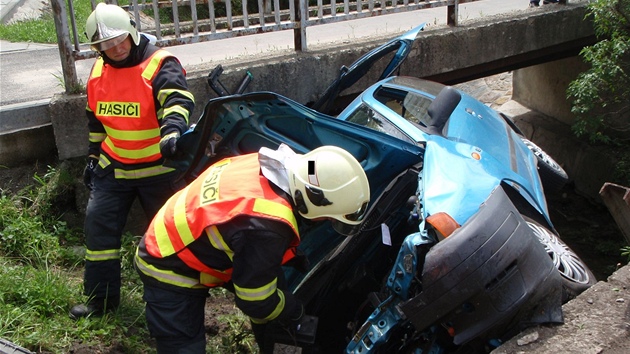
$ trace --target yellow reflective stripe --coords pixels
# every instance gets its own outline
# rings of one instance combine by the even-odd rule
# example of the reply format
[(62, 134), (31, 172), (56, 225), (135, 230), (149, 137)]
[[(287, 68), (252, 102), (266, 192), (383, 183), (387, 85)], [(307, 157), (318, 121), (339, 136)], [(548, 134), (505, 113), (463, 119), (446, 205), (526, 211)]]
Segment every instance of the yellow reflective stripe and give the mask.
[(175, 227), (183, 244), (187, 245), (191, 243), (196, 239), (189, 227), (186, 212), (186, 198), (190, 189), (187, 189), (186, 192), (181, 193), (175, 202), (174, 211), (174, 217)]
[(280, 300), (278, 304), (272, 313), (263, 319), (253, 318), (250, 317), (251, 321), (256, 324), (263, 324), (268, 322), (277, 318), (284, 309), (285, 305), (285, 298), (284, 294), (280, 289), (277, 293)]
[(240, 287), (234, 284), (235, 292), (236, 296), (245, 301), (261, 301), (266, 299), (275, 293), (277, 289), (277, 278), (271, 282), (261, 287), (257, 288), (246, 288)]
[(100, 156), (99, 154), (99, 161), (98, 163), (100, 167), (104, 169), (111, 164), (111, 162), (105, 155), (101, 154)]
[(189, 118), (189, 111), (183, 107), (179, 105), (171, 107), (162, 110), (161, 114), (158, 118), (159, 120), (163, 119), (163, 117), (173, 114), (178, 114), (185, 118), (186, 122), (188, 122)]
[(159, 122), (161, 122), (164, 116), (164, 111), (162, 107), (160, 108), (156, 111), (156, 116)]
[(273, 216), (282, 219), (287, 220), (293, 226), (294, 230), (298, 230), (297, 222), (293, 213), (292, 209), (285, 205), (268, 200), (264, 199), (256, 199), (253, 207), (253, 211), (258, 213)]
[(151, 80), (157, 70), (162, 59), (166, 57), (172, 55), (168, 52), (163, 50), (158, 50), (160, 51), (156, 52), (145, 69), (142, 74), (142, 77), (147, 80)]
[(155, 128), (143, 130), (120, 130), (105, 126), (106, 131), (108, 135), (119, 140), (134, 141), (139, 141), (154, 138), (160, 135), (159, 128)]
[(102, 70), (104, 62), (101, 56), (95, 62), (95, 63), (91, 72), (91, 77), (100, 77), (102, 74)]
[(93, 143), (98, 143), (104, 141), (107, 135), (105, 134), (107, 133), (95, 132), (90, 132), (89, 135), (89, 141)]
[(159, 91), (158, 96), (158, 100), (162, 106), (165, 102), (168, 97), (169, 96), (174, 93), (177, 93), (187, 97), (188, 98), (192, 101), (194, 102), (194, 96), (190, 91), (177, 89), (163, 89)]
[(116, 154), (124, 158), (138, 159), (155, 155), (160, 152), (159, 147), (159, 143), (153, 144), (142, 149), (136, 149), (134, 150), (119, 148), (114, 145), (108, 136), (104, 141), (107, 146)]
[(169, 284), (181, 287), (190, 288), (204, 288), (204, 286), (199, 283), (198, 279), (188, 277), (177, 274), (171, 271), (163, 270), (157, 268), (147, 263), (139, 256), (136, 250), (135, 262), (137, 267), (141, 272), (147, 276), (151, 277), (163, 283)]
[(140, 169), (132, 170), (124, 170), (118, 168), (114, 169), (115, 174), (115, 178), (120, 179), (138, 179), (160, 175), (172, 172), (174, 168), (167, 167), (160, 165), (154, 166)]
[(89, 103), (86, 103), (86, 109), (88, 112), (92, 112), (93, 114), (93, 110), (89, 107)]
[[(154, 234), (156, 238), (156, 242), (162, 256), (163, 257), (174, 254), (175, 252), (173, 245), (168, 236), (167, 228), (166, 228), (164, 216), (167, 208), (168, 208), (168, 204), (165, 204), (158, 212), (154, 219), (153, 228), (154, 226)], [(164, 237), (158, 237), (160, 236), (166, 236)]]
[(213, 225), (206, 228), (205, 230), (212, 245), (217, 249), (225, 252), (232, 261), (234, 253), (225, 242), (217, 227)]
[(200, 283), (206, 285), (217, 285), (222, 284), (225, 282), (224, 281), (207, 273), (200, 272)]
[(106, 250), (95, 251), (87, 249), (85, 259), (91, 261), (102, 261), (109, 260), (120, 259), (120, 250), (118, 249)]

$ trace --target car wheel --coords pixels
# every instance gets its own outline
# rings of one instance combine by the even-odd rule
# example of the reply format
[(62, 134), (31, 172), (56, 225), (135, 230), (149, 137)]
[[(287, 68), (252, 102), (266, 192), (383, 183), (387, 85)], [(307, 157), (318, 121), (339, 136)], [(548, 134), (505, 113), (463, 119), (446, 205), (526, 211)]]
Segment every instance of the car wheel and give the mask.
[(550, 192), (554, 193), (559, 191), (568, 182), (568, 176), (564, 169), (542, 149), (529, 140), (521, 136), (522, 140), (525, 144), (535, 155), (538, 161), (538, 170), (545, 192)]
[(524, 217), (525, 221), (541, 243), (552, 260), (554, 265), (561, 275), (563, 283), (563, 303), (573, 298), (597, 282), (593, 273), (588, 267), (571, 248), (567, 245), (555, 234), (539, 223), (527, 217)]

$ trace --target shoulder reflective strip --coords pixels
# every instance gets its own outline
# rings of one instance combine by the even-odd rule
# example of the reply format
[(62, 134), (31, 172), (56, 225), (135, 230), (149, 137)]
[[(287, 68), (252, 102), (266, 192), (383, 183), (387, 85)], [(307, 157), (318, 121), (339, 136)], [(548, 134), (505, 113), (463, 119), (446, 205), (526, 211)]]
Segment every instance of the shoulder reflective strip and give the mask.
[(234, 284), (235, 292), (236, 296), (243, 300), (248, 301), (260, 301), (264, 300), (268, 298), (276, 292), (277, 288), (277, 278), (269, 283), (261, 287), (257, 288), (246, 288), (240, 287)]
[(178, 233), (179, 237), (184, 245), (188, 245), (193, 242), (197, 238), (192, 233), (189, 226), (186, 211), (187, 202), (186, 198), (190, 189), (187, 189), (180, 194), (175, 202), (173, 213), (173, 220)]
[(212, 245), (217, 249), (225, 252), (231, 261), (233, 258), (233, 252), (225, 242), (222, 236), (215, 225), (206, 228), (206, 232)]
[(158, 212), (154, 219), (154, 234), (156, 238), (156, 243), (162, 256), (174, 254), (175, 252), (173, 245), (169, 238), (167, 229), (164, 222), (164, 218), (166, 209), (170, 208), (170, 199)]
[(106, 137), (106, 133), (96, 132), (90, 132), (89, 135), (89, 141), (95, 143), (104, 141)]
[(150, 129), (142, 130), (120, 130), (105, 126), (106, 131), (108, 135), (116, 139), (130, 141), (137, 141), (144, 140), (157, 137), (160, 135), (160, 131), (158, 127)]
[(86, 109), (88, 112), (92, 112), (93, 114), (93, 110), (89, 107), (89, 103), (86, 103)]
[(100, 77), (102, 73), (103, 64), (104, 62), (101, 56), (95, 62), (95, 63), (91, 72), (91, 77)]
[(141, 76), (147, 80), (151, 80), (159, 67), (159, 65), (164, 58), (173, 55), (164, 50), (158, 50), (153, 56), (150, 61), (145, 70), (143, 72)]
[(253, 211), (259, 213), (277, 217), (288, 221), (292, 225), (293, 229), (297, 232), (298, 228), (296, 219), (291, 208), (285, 205), (275, 202), (264, 199), (256, 199), (253, 209)]
[(174, 93), (177, 93), (184, 96), (188, 98), (194, 102), (194, 95), (189, 91), (177, 89), (163, 89), (159, 91), (158, 96), (158, 100), (162, 106), (164, 103), (169, 96)]
[(175, 273), (171, 271), (162, 270), (155, 267), (147, 263), (136, 253), (135, 260), (136, 265), (139, 270), (144, 274), (157, 280), (164, 283), (186, 288), (200, 288), (205, 286), (200, 284), (198, 279), (183, 276)]
[(95, 261), (102, 261), (109, 260), (120, 259), (120, 250), (118, 249), (113, 249), (111, 250), (104, 250), (98, 251), (86, 250), (86, 254), (85, 258), (86, 260)]
[(111, 150), (119, 156), (126, 158), (137, 159), (151, 156), (155, 155), (159, 153), (159, 144), (157, 143), (151, 145), (142, 149), (134, 150), (124, 149), (116, 147), (112, 142), (108, 136), (104, 141), (104, 142)]
[(172, 172), (175, 168), (165, 167), (161, 165), (141, 169), (133, 170), (126, 170), (115, 168), (115, 177), (119, 179), (138, 179), (160, 175)]

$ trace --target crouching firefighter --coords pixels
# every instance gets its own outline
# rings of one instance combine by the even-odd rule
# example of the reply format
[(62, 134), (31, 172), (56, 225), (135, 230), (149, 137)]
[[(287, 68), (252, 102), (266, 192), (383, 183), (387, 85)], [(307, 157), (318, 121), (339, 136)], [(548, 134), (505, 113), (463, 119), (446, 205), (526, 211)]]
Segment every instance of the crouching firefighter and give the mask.
[(235, 293), (235, 305), (250, 318), (255, 338), (263, 354), (273, 352), (273, 344), (265, 340), (268, 329), (279, 325), (293, 331), (304, 315), (303, 305), (286, 287), (282, 265), (295, 258), (299, 241), (298, 218), (327, 219), (349, 225), (361, 224), (370, 196), (368, 180), (359, 162), (345, 150), (332, 146), (323, 146), (303, 155), (294, 153), (287, 145), (281, 145), (277, 150), (263, 148), (257, 153), (223, 159), (208, 168), (189, 185), (169, 199), (152, 221), (137, 250), (135, 265), (144, 284), (144, 297), (149, 331), (156, 340), (158, 353), (205, 353), (204, 309), (209, 288), (221, 286)]

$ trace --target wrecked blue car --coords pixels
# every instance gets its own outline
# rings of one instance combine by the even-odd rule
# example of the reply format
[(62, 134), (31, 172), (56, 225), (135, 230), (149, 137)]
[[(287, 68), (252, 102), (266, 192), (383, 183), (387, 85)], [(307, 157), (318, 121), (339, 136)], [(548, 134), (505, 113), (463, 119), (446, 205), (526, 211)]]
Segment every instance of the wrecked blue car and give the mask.
[[(595, 277), (581, 259), (559, 238), (548, 213), (543, 182), (556, 187), (567, 181), (563, 170), (539, 148), (526, 139), (510, 119), (455, 88), (415, 78), (394, 75), (423, 27), (419, 27), (369, 53), (342, 71), (320, 100), (308, 106), (271, 92), (254, 92), (210, 99), (199, 122), (185, 139), (190, 161), (184, 178), (191, 179), (220, 158), (258, 151), (262, 147), (276, 148), (282, 142), (301, 154), (323, 145), (336, 145), (350, 152), (361, 162), (370, 182), (372, 200), (363, 223), (340, 234), (327, 222), (300, 219), (301, 249), (311, 266), (305, 273), (286, 266), (286, 276), (292, 290), (303, 302), (307, 313), (318, 318), (314, 335), (282, 342), (300, 348), (302, 353), (436, 353), (489, 351), (527, 326), (539, 323), (562, 323), (562, 304), (595, 283)], [(389, 60), (378, 82), (357, 96), (340, 114), (331, 115), (334, 100), (377, 60)]]

